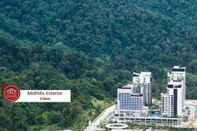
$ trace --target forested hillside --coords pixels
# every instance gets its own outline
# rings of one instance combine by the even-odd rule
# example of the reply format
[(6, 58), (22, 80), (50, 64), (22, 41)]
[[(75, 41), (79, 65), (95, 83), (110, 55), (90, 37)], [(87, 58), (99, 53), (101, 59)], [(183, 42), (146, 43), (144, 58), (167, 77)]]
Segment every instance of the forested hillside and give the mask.
[(187, 94), (188, 98), (196, 98), (197, 88), (197, 25), (197, 0), (192, 0), (188, 1), (164, 0), (159, 1), (151, 0), (147, 1), (143, 0), (52, 0), (38, 0), (34, 1), (24, 0), (0, 0), (0, 84), (6, 82), (15, 83), (24, 89), (72, 89), (72, 102), (67, 104), (8, 104), (2, 98), (0, 104), (0, 120), (0, 130), (17, 130), (21, 131), (46, 128), (52, 130), (56, 129), (71, 128), (77, 131), (82, 129), (88, 121), (96, 116), (101, 111), (113, 101), (116, 95), (116, 88), (131, 80), (133, 71), (151, 71), (154, 77), (153, 90), (153, 95), (159, 99), (160, 91), (165, 88), (166, 70), (174, 65), (179, 65), (186, 66), (188, 74), (187, 77)]

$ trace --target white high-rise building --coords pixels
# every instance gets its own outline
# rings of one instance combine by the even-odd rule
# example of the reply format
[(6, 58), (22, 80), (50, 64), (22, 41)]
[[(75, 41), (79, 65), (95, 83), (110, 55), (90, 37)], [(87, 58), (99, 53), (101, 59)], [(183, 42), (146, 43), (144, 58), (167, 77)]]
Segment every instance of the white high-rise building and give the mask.
[[(186, 76), (185, 67), (174, 66), (171, 71), (168, 72), (168, 85), (166, 89), (167, 89), (167, 93), (161, 95), (162, 100), (164, 100), (165, 98), (166, 101), (162, 101), (162, 107), (161, 112), (162, 110), (162, 115), (164, 115), (165, 116), (167, 111), (170, 114), (170, 112), (173, 112), (173, 115), (168, 115), (170, 117), (182, 117), (183, 115), (184, 105), (186, 90)], [(174, 101), (173, 102), (169, 101), (169, 99)], [(174, 108), (168, 108), (172, 106)], [(167, 104), (165, 104), (165, 103), (167, 100)], [(173, 105), (170, 104), (172, 103)]]
[(183, 116), (184, 104), (184, 94), (183, 90), (184, 92), (183, 86), (183, 82), (181, 81), (172, 81), (168, 83), (168, 85), (167, 89), (169, 93), (174, 95), (174, 110), (175, 116), (181, 116), (179, 117)]
[(172, 82), (170, 81), (177, 82), (181, 82), (182, 83), (183, 95), (182, 93), (183, 98), (182, 102), (183, 100), (183, 103), (186, 98), (186, 68), (185, 67), (175, 66), (174, 66), (171, 71), (168, 72), (168, 82)]
[(161, 101), (162, 103), (161, 108), (162, 116), (167, 117), (174, 117), (175, 116), (174, 109), (174, 94), (168, 93), (161, 93)]
[(134, 84), (139, 86), (140, 90), (140, 93), (143, 94), (144, 101), (145, 105), (151, 105), (152, 103), (152, 77), (151, 72), (143, 72), (139, 73), (133, 73), (133, 82)]
[(183, 116), (184, 104), (185, 104), (186, 92), (186, 68), (184, 67), (176, 66), (175, 65), (169, 73), (168, 71), (168, 90), (172, 92), (173, 90), (175, 95), (175, 102), (178, 102), (174, 104), (177, 106), (177, 115), (175, 111), (175, 115), (179, 116)]

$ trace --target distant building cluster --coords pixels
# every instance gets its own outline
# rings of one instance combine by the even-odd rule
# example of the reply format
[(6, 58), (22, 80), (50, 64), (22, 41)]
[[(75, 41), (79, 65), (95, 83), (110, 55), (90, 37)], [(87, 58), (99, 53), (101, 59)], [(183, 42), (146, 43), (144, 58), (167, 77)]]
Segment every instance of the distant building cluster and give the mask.
[(141, 123), (151, 123), (151, 125), (158, 124), (156, 125), (173, 126), (179, 125), (182, 121), (185, 114), (184, 113), (185, 102), (186, 92), (186, 67), (175, 66), (170, 70), (168, 71), (167, 76), (167, 84), (166, 91), (162, 93), (161, 94), (161, 100), (158, 106), (158, 109), (156, 109), (155, 108), (157, 116), (151, 115), (152, 109), (150, 111), (149, 107), (150, 108), (152, 104), (152, 76), (151, 72), (147, 72), (133, 73), (133, 77), (131, 83), (128, 84), (122, 87), (117, 89), (117, 108), (113, 116), (110, 120), (118, 122), (133, 122), (138, 124)]
[[(133, 75), (132, 84), (130, 84), (126, 85), (121, 88), (118, 89), (117, 94), (117, 109), (120, 111), (135, 111), (144, 110), (146, 106), (150, 106), (152, 103), (152, 77), (151, 72), (143, 72), (139, 73), (133, 73)], [(165, 93), (161, 93), (161, 115), (164, 117), (183, 117), (184, 108), (184, 104), (186, 92), (186, 76), (185, 67), (174, 66), (167, 74), (167, 84), (166, 91)]]

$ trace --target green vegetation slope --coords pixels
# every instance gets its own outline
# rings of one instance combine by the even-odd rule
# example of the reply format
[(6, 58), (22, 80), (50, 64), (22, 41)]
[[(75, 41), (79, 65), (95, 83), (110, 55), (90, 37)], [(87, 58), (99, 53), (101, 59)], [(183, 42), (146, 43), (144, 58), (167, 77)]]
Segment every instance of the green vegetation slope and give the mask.
[(155, 97), (159, 97), (160, 91), (165, 88), (166, 70), (174, 65), (180, 65), (187, 66), (188, 76), (188, 88), (187, 94), (188, 98), (196, 98), (197, 88), (197, 43), (196, 21), (197, 1), (195, 0), (186, 1), (166, 0), (157, 1), (153, 0), (146, 1), (144, 0), (74, 0), (38, 0), (34, 1), (24, 0), (0, 0), (0, 84), (4, 82), (17, 83), (22, 89), (71, 89), (73, 93), (72, 103), (66, 104), (8, 104), (1, 99), (0, 106), (0, 118), (5, 121), (0, 122), (0, 130), (29, 130), (45, 128), (49, 129), (60, 128), (72, 128), (76, 130), (81, 130), (85, 125), (89, 119), (91, 119), (110, 103), (116, 95), (116, 88), (122, 85), (131, 79), (131, 72), (135, 71), (148, 70), (153, 72), (154, 82), (153, 93)]

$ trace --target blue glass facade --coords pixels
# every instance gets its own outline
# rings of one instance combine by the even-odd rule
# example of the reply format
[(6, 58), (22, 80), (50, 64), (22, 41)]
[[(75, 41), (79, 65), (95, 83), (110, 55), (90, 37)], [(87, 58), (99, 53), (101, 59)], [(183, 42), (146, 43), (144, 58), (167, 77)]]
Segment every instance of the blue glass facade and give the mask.
[(119, 110), (142, 110), (143, 108), (143, 96), (139, 94), (134, 95), (128, 92), (129, 93), (123, 92), (121, 93), (120, 91), (118, 94), (118, 104)]

